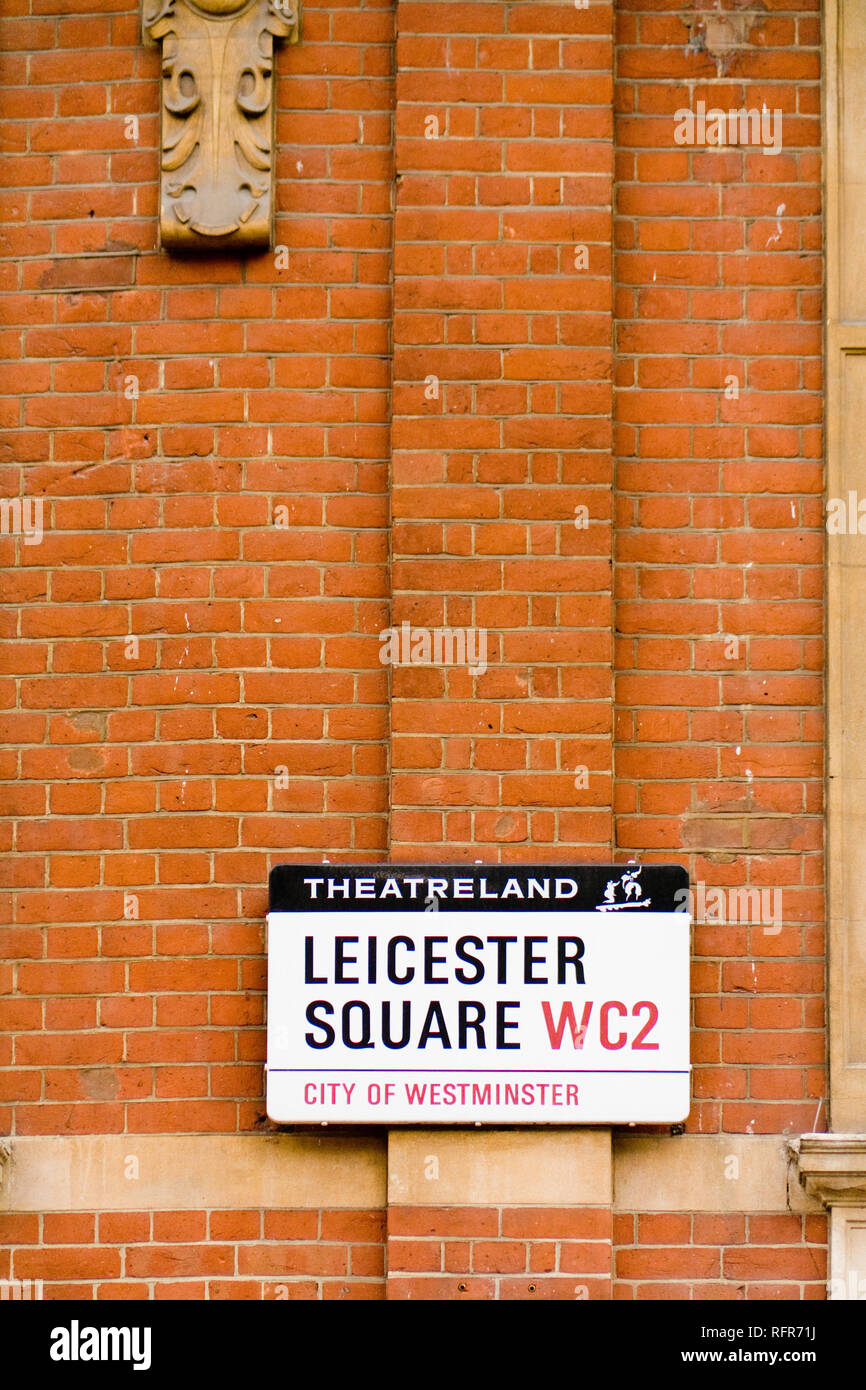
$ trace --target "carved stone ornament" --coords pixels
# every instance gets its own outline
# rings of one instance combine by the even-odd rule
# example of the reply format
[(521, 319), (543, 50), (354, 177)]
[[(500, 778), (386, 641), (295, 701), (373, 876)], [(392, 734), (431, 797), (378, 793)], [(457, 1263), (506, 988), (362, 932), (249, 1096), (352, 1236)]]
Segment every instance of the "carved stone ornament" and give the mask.
[(144, 42), (162, 43), (161, 164), (160, 215), (161, 244), (170, 249), (266, 248), (272, 244), (274, 148), (273, 56), (274, 40), (298, 41), (300, 24), (300, 0), (148, 0), (143, 0), (142, 27)]
[(789, 1142), (788, 1148), (797, 1170), (801, 1184), (808, 1195), (816, 1197), (826, 1205), (866, 1205), (866, 1133), (850, 1134), (832, 1132), (828, 1133), (805, 1134)]

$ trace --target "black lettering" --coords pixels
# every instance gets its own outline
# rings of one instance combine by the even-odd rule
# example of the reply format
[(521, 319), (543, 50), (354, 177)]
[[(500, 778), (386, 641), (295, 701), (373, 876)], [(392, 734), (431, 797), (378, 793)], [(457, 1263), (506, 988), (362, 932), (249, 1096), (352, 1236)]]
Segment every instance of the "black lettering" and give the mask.
[(532, 967), (539, 964), (546, 965), (546, 956), (535, 956), (532, 949), (534, 945), (548, 942), (546, 937), (525, 937), (524, 942), (524, 982), (528, 984), (544, 984), (548, 983), (547, 975), (540, 979), (535, 977)]
[(499, 984), (507, 984), (507, 945), (517, 943), (517, 937), (487, 937), (487, 943), (497, 945), (497, 960), (498, 972), (497, 979)]
[(433, 955), (433, 947), (437, 944), (447, 944), (448, 937), (424, 937), (424, 980), (426, 984), (447, 984), (447, 975), (442, 977), (432, 974), (434, 965), (442, 965), (446, 964), (446, 958)]
[(368, 937), (368, 982), (374, 984), (377, 980), (377, 947), (378, 943), (376, 937)]
[(505, 1030), (510, 1029), (518, 1028), (518, 1020), (507, 1020), (505, 1013), (506, 1009), (519, 1009), (519, 1001), (497, 1001), (496, 1008), (496, 1043), (497, 1049), (519, 1049), (519, 1042), (509, 1042), (505, 1040)]
[[(478, 1002), (460, 1000), (458, 1004), (459, 1050), (464, 1050), (468, 1049), (467, 1036), (470, 1029), (475, 1033), (476, 1046), (480, 1051), (486, 1048), (483, 1023), (486, 1011), (484, 1005)], [(474, 1010), (475, 1018), (469, 1018), (469, 1010)]]
[(308, 935), (305, 939), (305, 983), (309, 984), (314, 983), (327, 983), (327, 977), (318, 977), (313, 973), (314, 967), (313, 953), (314, 943), (314, 938)]
[[(348, 1001), (343, 1007), (342, 1014), (342, 1041), (345, 1046), (352, 1049), (361, 1049), (374, 1047), (371, 1038), (371, 1032), (370, 1009), (366, 1002), (358, 1000)], [(351, 1011), (356, 1008), (360, 1010), (361, 1026), (361, 1038), (355, 1041), (351, 1035)]]
[(343, 969), (346, 965), (350, 966), (357, 965), (357, 956), (349, 954), (344, 950), (347, 944), (358, 944), (359, 938), (336, 936), (335, 941), (335, 983), (359, 983), (358, 976), (346, 976)]
[(414, 950), (414, 944), (411, 939), (405, 936), (398, 936), (389, 940), (387, 951), (387, 972), (389, 981), (396, 984), (407, 984), (414, 978), (415, 971), (413, 966), (407, 966), (404, 975), (399, 975), (396, 970), (396, 949), (398, 945), (404, 945), (409, 951)]
[[(425, 1048), (428, 1040), (433, 1039), (439, 1040), (444, 1048), (450, 1050), (451, 1044), (442, 1010), (440, 1004), (435, 1001), (430, 1004), (422, 1027), (418, 1045), (419, 1049)], [(432, 1031), (434, 1022), (438, 1024), (436, 1031)]]
[(473, 967), (475, 971), (474, 975), (470, 977), (462, 967), (455, 968), (455, 978), (462, 983), (467, 984), (479, 983), (483, 978), (485, 972), (483, 962), (476, 957), (466, 953), (466, 946), (471, 945), (480, 952), (483, 948), (483, 943), (480, 938), (473, 936), (465, 936), (458, 939), (455, 945), (455, 953), (458, 959)]
[(331, 1046), (335, 1040), (335, 1031), (331, 1024), (315, 1016), (317, 1010), (323, 1010), (328, 1016), (333, 1016), (333, 1007), (328, 1001), (320, 1000), (310, 1001), (306, 1011), (306, 1021), (310, 1024), (323, 1030), (325, 1037), (323, 1041), (318, 1040), (314, 1034), (309, 1033), (305, 1034), (306, 1040), (311, 1047), (318, 1049), (323, 1049)]
[(382, 1001), (382, 1041), (385, 1046), (392, 1049), (398, 1049), (406, 1047), (410, 1039), (411, 1015), (411, 1002), (405, 999), (402, 1003), (402, 1030), (400, 1040), (394, 1041), (391, 1036), (391, 1001)]
[[(584, 943), (580, 937), (558, 937), (558, 969), (557, 980), (558, 984), (566, 984), (566, 965), (572, 965), (574, 972), (575, 983), (581, 984), (585, 983), (582, 959), (584, 952)], [(566, 949), (569, 945), (575, 948), (573, 953), (567, 953)]]

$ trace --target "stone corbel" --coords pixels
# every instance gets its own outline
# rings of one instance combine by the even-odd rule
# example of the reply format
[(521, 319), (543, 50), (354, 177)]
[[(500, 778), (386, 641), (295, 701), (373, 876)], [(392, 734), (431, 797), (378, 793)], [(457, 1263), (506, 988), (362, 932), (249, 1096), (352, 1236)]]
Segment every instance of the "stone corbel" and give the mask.
[(822, 1133), (802, 1135), (791, 1143), (790, 1147), (800, 1182), (808, 1195), (816, 1197), (826, 1206), (847, 1205), (866, 1206), (866, 1134)]
[(300, 26), (300, 0), (142, 0), (142, 31), (144, 42), (162, 45), (160, 225), (161, 243), (165, 248), (209, 250), (262, 248), (272, 245), (274, 154), (273, 52), (275, 40), (298, 41)]

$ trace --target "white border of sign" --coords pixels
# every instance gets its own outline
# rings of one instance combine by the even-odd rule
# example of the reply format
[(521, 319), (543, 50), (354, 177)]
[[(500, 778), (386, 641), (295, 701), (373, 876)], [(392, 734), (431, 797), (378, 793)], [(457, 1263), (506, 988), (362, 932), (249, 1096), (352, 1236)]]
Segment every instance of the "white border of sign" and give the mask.
[(273, 911), (269, 916), (268, 1115), (279, 1123), (451, 1124), (456, 1123), (567, 1124), (678, 1123), (689, 1111), (689, 917), (687, 911), (654, 911), (651, 903), (599, 904), (592, 910), (476, 910), (453, 911), (381, 910), (372, 902), (353, 903), (350, 911), (339, 900), (309, 911)]

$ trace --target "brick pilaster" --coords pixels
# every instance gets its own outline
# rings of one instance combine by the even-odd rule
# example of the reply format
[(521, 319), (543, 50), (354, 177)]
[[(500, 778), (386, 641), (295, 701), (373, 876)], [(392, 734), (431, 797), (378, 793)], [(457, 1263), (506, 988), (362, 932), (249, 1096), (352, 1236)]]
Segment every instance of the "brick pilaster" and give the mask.
[(487, 639), (487, 667), (395, 665), (392, 675), (391, 852), (396, 859), (607, 857), (611, 842), (611, 309), (612, 49), (610, 4), (450, 4), (401, 1), (397, 8), (397, 80), (392, 532), (393, 624), (419, 629), (465, 628)]

